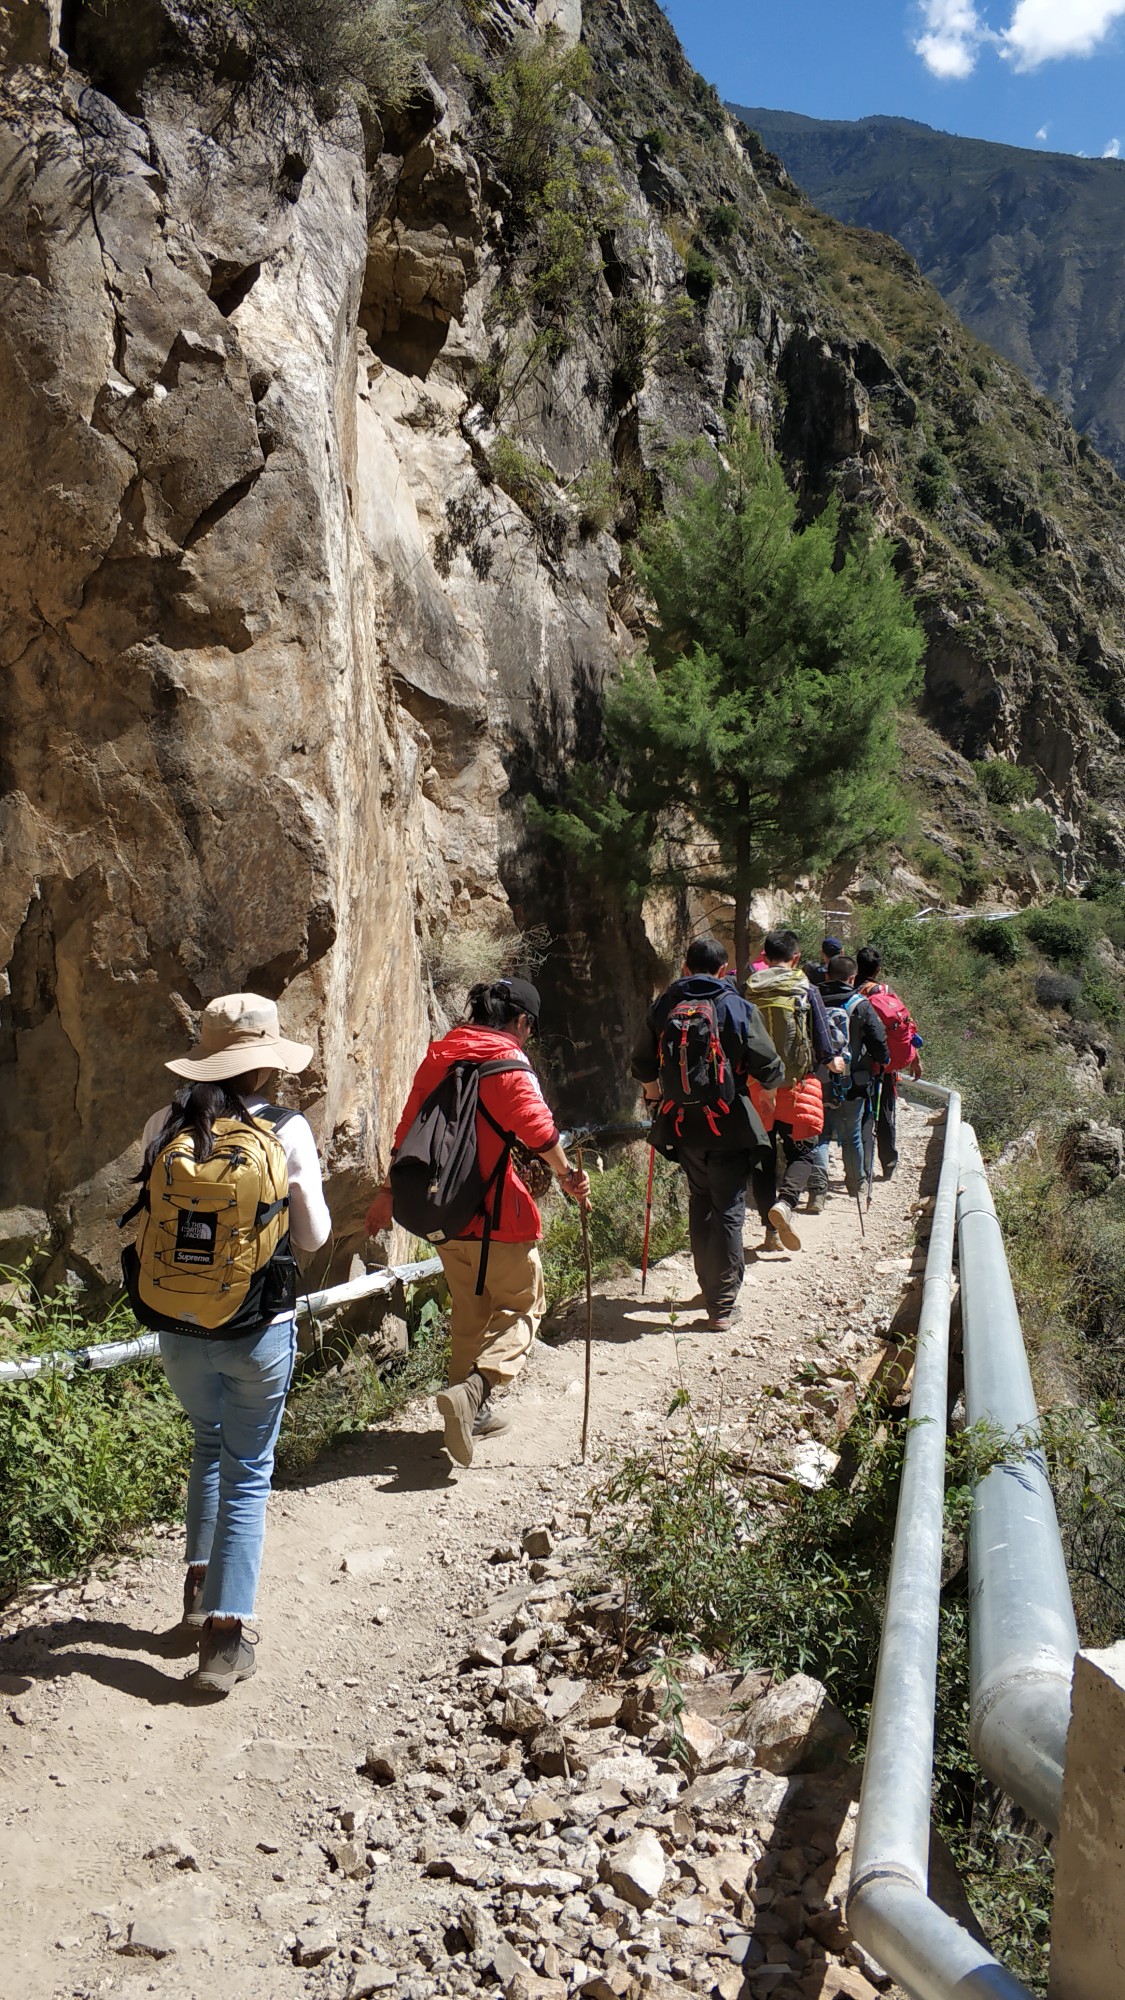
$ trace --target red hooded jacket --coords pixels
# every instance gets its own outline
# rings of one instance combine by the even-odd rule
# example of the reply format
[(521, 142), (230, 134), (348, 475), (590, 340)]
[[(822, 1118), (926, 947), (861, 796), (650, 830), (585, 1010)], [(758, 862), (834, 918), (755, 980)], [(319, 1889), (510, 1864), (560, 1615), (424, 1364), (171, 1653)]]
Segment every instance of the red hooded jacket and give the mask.
[[(511, 1034), (472, 1025), (460, 1025), (430, 1046), (418, 1069), (395, 1133), (394, 1146), (397, 1150), (422, 1104), (454, 1063), (468, 1059), (480, 1062), (518, 1058), (526, 1061), (517, 1039)], [(559, 1133), (530, 1064), (524, 1072), (510, 1072), (480, 1079), (480, 1101), (492, 1117), (532, 1153), (545, 1153), (558, 1141)], [(509, 1158), (504, 1181), (499, 1224), (492, 1229), (493, 1240), (511, 1242), (537, 1241), (541, 1234), (541, 1219), (535, 1203)], [(481, 1169), (487, 1178), (500, 1157), (504, 1143), (485, 1118), (477, 1117), (477, 1141)], [(465, 1234), (479, 1239), (483, 1231), (483, 1216), (475, 1219)]]

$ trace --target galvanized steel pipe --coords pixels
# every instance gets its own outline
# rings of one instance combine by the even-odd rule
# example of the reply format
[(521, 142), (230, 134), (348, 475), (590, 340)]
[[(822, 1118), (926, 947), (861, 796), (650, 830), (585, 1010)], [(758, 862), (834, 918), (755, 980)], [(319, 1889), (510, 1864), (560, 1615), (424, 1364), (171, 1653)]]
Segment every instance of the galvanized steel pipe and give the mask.
[(1046, 1828), (1058, 1829), (1073, 1664), (1078, 1638), (1056, 1513), (1038, 1433), (1038, 1414), (1001, 1232), (975, 1135), (965, 1128), (958, 1219), (968, 1423), (988, 1423), (1019, 1444), (978, 1484), (970, 1530), (970, 1738), (974, 1756), (993, 1781)]
[(847, 1907), (848, 1925), (859, 1942), (917, 2000), (1030, 2000), (1025, 1988), (976, 1939), (930, 1899), (927, 1894), (943, 1533), (952, 1265), (960, 1168), (960, 1096), (929, 1084), (916, 1093), (946, 1103), (944, 1151), (923, 1284), (908, 1432)]
[[(17, 1360), (0, 1360), (0, 1384), (31, 1379), (47, 1371), (69, 1376), (77, 1372), (100, 1371), (128, 1363), (159, 1356), (159, 1336), (150, 1332), (126, 1341), (95, 1343), (72, 1350), (57, 1350)], [(364, 1298), (389, 1293), (397, 1284), (417, 1282), (443, 1270), (438, 1257), (397, 1267), (387, 1267), (329, 1289), (300, 1295), (295, 1310), (297, 1317), (328, 1311)]]

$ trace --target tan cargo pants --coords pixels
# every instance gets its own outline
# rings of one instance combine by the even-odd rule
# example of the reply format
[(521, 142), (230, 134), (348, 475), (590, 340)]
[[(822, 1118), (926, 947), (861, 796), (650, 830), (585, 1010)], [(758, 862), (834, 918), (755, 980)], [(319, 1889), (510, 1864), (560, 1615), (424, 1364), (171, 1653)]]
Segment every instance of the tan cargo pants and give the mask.
[(476, 1367), (495, 1385), (510, 1382), (521, 1369), (546, 1306), (542, 1267), (536, 1242), (491, 1242), (483, 1294), (476, 1296), (481, 1247), (479, 1239), (457, 1239), (435, 1247), (445, 1271), (451, 1299), (451, 1341), (450, 1384), (462, 1383)]

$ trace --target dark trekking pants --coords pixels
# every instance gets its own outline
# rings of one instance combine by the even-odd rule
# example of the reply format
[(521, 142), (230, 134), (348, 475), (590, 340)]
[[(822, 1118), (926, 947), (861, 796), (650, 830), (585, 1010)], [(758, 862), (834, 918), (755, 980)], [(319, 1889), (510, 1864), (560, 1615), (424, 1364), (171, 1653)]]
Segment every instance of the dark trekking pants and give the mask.
[(706, 1150), (680, 1146), (679, 1158), (687, 1179), (689, 1191), (689, 1233), (695, 1271), (710, 1314), (726, 1313), (732, 1309), (744, 1276), (743, 1232), (745, 1223), (746, 1187), (755, 1158), (749, 1150)]
[(893, 1074), (888, 1073), (873, 1085), (865, 1105), (862, 1130), (864, 1177), (870, 1183), (873, 1178), (873, 1168), (876, 1149), (884, 1179), (893, 1173), (898, 1161), (896, 1137), (896, 1088)]
[(827, 1143), (822, 1135), (802, 1141), (793, 1140), (790, 1126), (778, 1121), (773, 1128), (773, 1139), (780, 1139), (785, 1163), (784, 1175), (778, 1183), (776, 1153), (772, 1140), (769, 1152), (758, 1155), (751, 1174), (751, 1192), (754, 1204), (765, 1227), (769, 1229), (769, 1211), (779, 1198), (796, 1209), (803, 1192), (822, 1193), (827, 1192)]

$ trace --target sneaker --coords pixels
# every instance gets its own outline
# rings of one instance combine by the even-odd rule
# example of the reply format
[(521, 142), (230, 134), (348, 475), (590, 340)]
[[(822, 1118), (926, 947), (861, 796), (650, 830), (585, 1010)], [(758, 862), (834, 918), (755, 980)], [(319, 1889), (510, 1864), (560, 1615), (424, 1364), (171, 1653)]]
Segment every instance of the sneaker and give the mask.
[(720, 1333), (728, 1331), (733, 1324), (734, 1312), (728, 1311), (710, 1312), (705, 1323), (707, 1330)]
[(780, 1200), (769, 1210), (768, 1221), (785, 1247), (793, 1252), (801, 1249), (801, 1239), (792, 1224), (793, 1209), (788, 1201)]
[(251, 1677), (256, 1671), (255, 1646), (243, 1636), (241, 1623), (216, 1629), (208, 1619), (200, 1637), (199, 1664), (191, 1683), (197, 1690), (227, 1694), (240, 1682)]
[(884, 1182), (891, 1180), (895, 1172), (898, 1163), (896, 1159), (888, 1164), (884, 1164), (881, 1169), (881, 1176)]
[(775, 1227), (767, 1225), (764, 1242), (761, 1247), (763, 1252), (771, 1253), (780, 1252), (783, 1246), (780, 1237)]
[(487, 1386), (483, 1377), (475, 1371), (465, 1381), (451, 1386), (436, 1396), (436, 1406), (444, 1426), (444, 1447), (458, 1464), (468, 1467), (473, 1461), (473, 1429), (475, 1420), (485, 1400)]
[(205, 1623), (206, 1615), (201, 1606), (205, 1571), (196, 1571), (189, 1567), (184, 1580), (182, 1627), (191, 1630), (201, 1629)]
[(494, 1407), (487, 1398), (482, 1403), (472, 1425), (472, 1434), (474, 1439), (486, 1438), (502, 1434), (510, 1428), (511, 1418), (501, 1410)]
[(810, 1215), (819, 1215), (825, 1212), (827, 1196), (822, 1192), (809, 1194), (805, 1212)]

